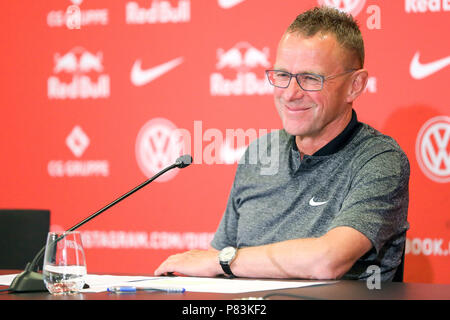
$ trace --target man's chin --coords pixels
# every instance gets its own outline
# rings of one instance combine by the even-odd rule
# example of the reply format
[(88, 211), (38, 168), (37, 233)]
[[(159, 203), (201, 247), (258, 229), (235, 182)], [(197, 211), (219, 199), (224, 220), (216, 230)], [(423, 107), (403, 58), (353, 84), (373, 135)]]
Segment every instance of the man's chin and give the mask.
[(293, 136), (303, 136), (306, 132), (307, 131), (303, 129), (298, 126), (290, 125), (284, 125), (283, 127), (285, 131), (289, 134)]

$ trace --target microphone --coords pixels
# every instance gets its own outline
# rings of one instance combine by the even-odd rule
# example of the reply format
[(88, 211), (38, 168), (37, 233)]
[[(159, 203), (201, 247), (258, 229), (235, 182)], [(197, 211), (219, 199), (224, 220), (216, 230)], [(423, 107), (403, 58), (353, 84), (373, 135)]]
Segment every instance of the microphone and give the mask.
[(188, 166), (192, 163), (193, 160), (191, 156), (189, 155), (183, 155), (178, 158), (175, 163), (176, 164), (178, 168), (184, 168)]
[[(47, 291), (45, 284), (43, 280), (43, 276), (40, 272), (32, 271), (36, 269), (38, 260), (41, 258), (45, 251), (45, 245), (35, 256), (31, 263), (27, 263), (25, 270), (14, 278), (8, 290), (10, 292), (38, 292)], [(192, 163), (192, 157), (189, 155), (183, 155), (178, 158), (175, 163), (165, 168), (149, 179), (145, 181), (120, 197), (72, 227), (66, 231), (70, 232), (75, 230), (124, 199), (139, 190), (153, 181), (166, 172), (175, 168), (184, 168), (188, 166)]]

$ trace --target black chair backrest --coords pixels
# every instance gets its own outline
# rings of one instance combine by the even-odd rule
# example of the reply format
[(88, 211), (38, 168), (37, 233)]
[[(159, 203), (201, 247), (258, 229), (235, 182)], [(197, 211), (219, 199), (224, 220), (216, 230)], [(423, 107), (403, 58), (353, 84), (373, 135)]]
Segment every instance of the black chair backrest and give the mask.
[(45, 246), (46, 240), (50, 225), (50, 210), (16, 209), (0, 209), (0, 269), (24, 269), (27, 263), (31, 261), (41, 248)]

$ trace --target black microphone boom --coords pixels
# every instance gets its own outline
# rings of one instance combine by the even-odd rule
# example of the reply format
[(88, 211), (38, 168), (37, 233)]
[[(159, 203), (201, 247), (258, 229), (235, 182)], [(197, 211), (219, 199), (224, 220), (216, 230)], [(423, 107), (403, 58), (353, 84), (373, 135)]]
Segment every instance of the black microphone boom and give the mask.
[[(36, 292), (47, 291), (42, 274), (33, 270), (36, 268), (38, 260), (41, 258), (45, 251), (45, 245), (37, 254), (34, 258), (31, 263), (27, 263), (25, 270), (14, 278), (9, 288), (9, 292)], [(177, 159), (175, 163), (164, 169), (120, 197), (72, 227), (66, 231), (68, 232), (76, 230), (78, 228), (121, 201), (150, 183), (166, 172), (175, 168), (184, 168), (188, 166), (192, 163), (192, 157), (189, 155), (183, 155)]]

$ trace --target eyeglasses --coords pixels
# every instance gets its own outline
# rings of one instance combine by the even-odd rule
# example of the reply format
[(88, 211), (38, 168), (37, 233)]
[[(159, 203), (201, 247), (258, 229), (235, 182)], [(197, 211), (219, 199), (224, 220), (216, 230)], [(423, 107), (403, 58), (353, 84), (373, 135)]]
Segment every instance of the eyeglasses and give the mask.
[(276, 70), (266, 70), (266, 74), (268, 78), (270, 84), (276, 87), (283, 88), (287, 88), (289, 85), (292, 77), (295, 77), (298, 84), (304, 91), (319, 91), (323, 89), (323, 84), (326, 80), (338, 77), (350, 73), (359, 69), (351, 69), (342, 73), (325, 77), (325, 76), (320, 75), (312, 73), (304, 73), (292, 74), (286, 71)]

